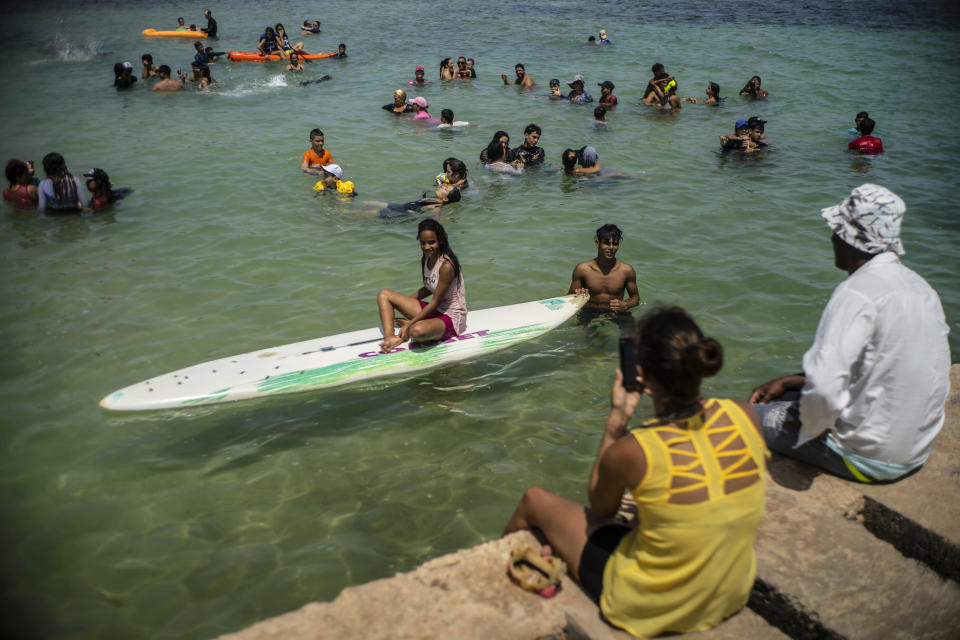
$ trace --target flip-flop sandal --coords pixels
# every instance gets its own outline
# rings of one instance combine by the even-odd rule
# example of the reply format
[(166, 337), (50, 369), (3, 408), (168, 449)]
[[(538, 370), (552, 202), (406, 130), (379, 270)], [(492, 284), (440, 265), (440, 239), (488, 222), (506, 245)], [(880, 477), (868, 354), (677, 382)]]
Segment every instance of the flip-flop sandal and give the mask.
[(566, 564), (561, 558), (553, 556), (543, 557), (529, 547), (523, 547), (512, 550), (510, 560), (507, 567), (507, 574), (514, 583), (526, 590), (536, 593), (545, 598), (553, 597), (558, 591), (561, 579), (566, 571)]

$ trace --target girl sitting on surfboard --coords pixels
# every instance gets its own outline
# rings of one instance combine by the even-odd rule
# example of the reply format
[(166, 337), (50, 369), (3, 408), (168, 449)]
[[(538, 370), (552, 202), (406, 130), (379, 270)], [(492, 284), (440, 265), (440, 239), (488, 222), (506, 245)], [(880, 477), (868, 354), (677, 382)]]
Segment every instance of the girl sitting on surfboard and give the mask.
[[(379, 345), (382, 352), (387, 353), (408, 340), (423, 342), (448, 339), (465, 331), (467, 314), (465, 302), (465, 289), (459, 262), (449, 245), (447, 235), (442, 225), (433, 219), (425, 219), (419, 223), (417, 236), (422, 253), (421, 266), (423, 285), (412, 297), (387, 289), (380, 290), (377, 300), (384, 338)], [(404, 317), (396, 319), (394, 310), (399, 310)], [(428, 303), (422, 300), (432, 296), (432, 300)], [(399, 326), (399, 334), (395, 334), (395, 325)]]

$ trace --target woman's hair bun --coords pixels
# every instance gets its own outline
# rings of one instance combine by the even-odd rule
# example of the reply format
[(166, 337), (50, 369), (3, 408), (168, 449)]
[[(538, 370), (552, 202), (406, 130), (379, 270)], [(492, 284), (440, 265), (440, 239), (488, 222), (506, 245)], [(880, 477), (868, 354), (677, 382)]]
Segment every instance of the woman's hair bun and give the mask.
[(685, 347), (682, 357), (684, 370), (690, 375), (700, 378), (713, 376), (720, 370), (723, 364), (723, 349), (719, 342), (712, 338), (705, 337), (696, 342)]

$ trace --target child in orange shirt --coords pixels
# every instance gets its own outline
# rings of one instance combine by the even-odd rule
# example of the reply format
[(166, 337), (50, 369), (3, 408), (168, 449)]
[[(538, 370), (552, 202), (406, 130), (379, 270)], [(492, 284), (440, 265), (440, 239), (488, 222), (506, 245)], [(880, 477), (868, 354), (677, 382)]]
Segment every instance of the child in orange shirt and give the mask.
[(311, 147), (303, 154), (301, 166), (302, 171), (319, 175), (323, 174), (322, 166), (333, 163), (332, 156), (328, 150), (324, 149), (324, 133), (319, 129), (313, 129), (310, 133), (310, 139)]

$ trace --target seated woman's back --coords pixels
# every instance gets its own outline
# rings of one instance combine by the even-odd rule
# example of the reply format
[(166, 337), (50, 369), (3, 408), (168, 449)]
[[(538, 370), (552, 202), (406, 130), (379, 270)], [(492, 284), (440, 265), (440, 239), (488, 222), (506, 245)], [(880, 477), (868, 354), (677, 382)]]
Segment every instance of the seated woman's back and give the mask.
[(605, 573), (600, 606), (610, 621), (638, 635), (656, 634), (665, 629), (703, 629), (713, 626), (745, 605), (752, 587), (755, 572), (754, 539), (764, 511), (766, 449), (756, 425), (736, 401), (721, 399), (707, 399), (702, 410), (687, 418), (677, 419), (665, 425), (646, 425), (630, 432), (643, 449), (647, 469), (641, 484), (631, 490), (638, 507), (638, 527), (616, 548)]

